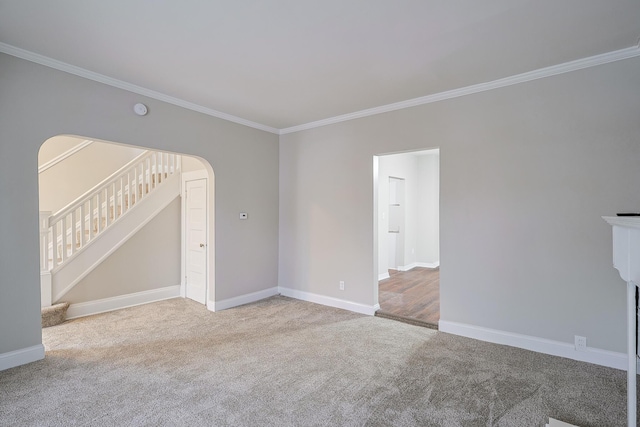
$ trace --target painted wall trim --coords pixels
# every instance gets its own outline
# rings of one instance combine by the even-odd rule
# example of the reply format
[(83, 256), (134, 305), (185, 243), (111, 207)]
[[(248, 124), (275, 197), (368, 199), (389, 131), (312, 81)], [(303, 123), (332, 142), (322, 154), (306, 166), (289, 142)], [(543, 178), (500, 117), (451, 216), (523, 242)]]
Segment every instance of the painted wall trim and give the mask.
[(278, 129), (248, 120), (212, 109), (184, 100), (149, 89), (91, 71), (26, 50), (4, 43), (0, 43), (0, 52), (68, 73), (124, 90), (174, 105), (221, 119), (275, 134), (279, 133)]
[(85, 140), (47, 162), (38, 167), (38, 173), (41, 173), (61, 162), (83, 149), (94, 142), (90, 140)]
[(378, 304), (370, 306), (345, 300), (293, 289), (282, 287), (278, 287), (279, 292), (281, 295), (305, 301), (347, 310), (372, 316), (380, 308)]
[(215, 303), (215, 311), (223, 310), (258, 301), (278, 294), (278, 287), (273, 287), (267, 289), (223, 300), (217, 301)]
[(168, 299), (175, 298), (180, 296), (180, 285), (175, 285), (166, 287), (101, 299), (87, 302), (71, 304), (67, 311), (67, 319), (72, 319), (116, 310), (135, 306)]
[(592, 67), (631, 58), (640, 56), (640, 45), (631, 47), (559, 64), (495, 80), (433, 94), (408, 100), (367, 109), (359, 111), (286, 128), (280, 130), (280, 135), (292, 133), (369, 116), (427, 104), (482, 92), (518, 84)]
[(573, 344), (514, 333), (455, 322), (439, 320), (439, 331), (476, 339), (483, 341), (515, 347), (555, 356), (563, 357), (575, 360), (623, 370), (627, 370), (627, 354), (615, 352), (595, 348), (587, 347), (586, 351), (576, 351)]
[(438, 261), (431, 263), (417, 262), (404, 266), (399, 266), (398, 265), (397, 270), (402, 271), (408, 271), (412, 269), (417, 267), (432, 268), (438, 268), (439, 266), (439, 261)]
[(0, 354), (0, 371), (44, 359), (45, 355), (45, 350), (43, 344), (39, 344), (34, 346), (29, 347), (9, 352)]
[(384, 280), (390, 278), (390, 276), (388, 272), (384, 272), (386, 273), (379, 273), (378, 277), (378, 281)]

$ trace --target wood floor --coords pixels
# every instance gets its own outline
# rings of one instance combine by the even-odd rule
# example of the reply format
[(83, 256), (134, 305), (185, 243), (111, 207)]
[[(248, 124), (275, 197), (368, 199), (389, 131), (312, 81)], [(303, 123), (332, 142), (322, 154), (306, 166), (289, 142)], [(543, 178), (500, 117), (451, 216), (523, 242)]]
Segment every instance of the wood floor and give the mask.
[(391, 277), (379, 282), (379, 303), (381, 308), (376, 314), (377, 316), (393, 318), (430, 327), (437, 327), (440, 315), (439, 299), (439, 269), (417, 267), (407, 272), (388, 270)]

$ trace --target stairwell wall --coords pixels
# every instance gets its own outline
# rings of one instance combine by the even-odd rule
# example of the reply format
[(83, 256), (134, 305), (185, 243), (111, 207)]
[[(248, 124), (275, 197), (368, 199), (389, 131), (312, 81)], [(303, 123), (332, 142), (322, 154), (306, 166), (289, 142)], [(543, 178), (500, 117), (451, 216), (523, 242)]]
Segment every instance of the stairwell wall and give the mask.
[(68, 292), (62, 299), (73, 304), (92, 301), (162, 288), (180, 284), (181, 212), (181, 199), (178, 197), (155, 217)]
[[(39, 210), (56, 212), (89, 190), (144, 151), (143, 149), (121, 145), (98, 142), (94, 142), (63, 161), (39, 174)], [(42, 146), (55, 145), (57, 136), (45, 142)]]
[[(25, 352), (19, 363), (37, 359), (29, 349), (41, 349), (37, 162), (39, 146), (53, 135), (67, 134), (198, 156), (210, 163), (215, 173), (215, 258), (216, 299), (226, 299), (277, 287), (278, 224), (278, 136), (273, 134), (209, 116), (59, 71), (5, 54), (0, 54), (0, 196), (0, 354)], [(150, 111), (146, 117), (136, 116), (131, 109), (136, 102), (144, 102)], [(241, 211), (250, 213), (250, 221), (240, 221), (237, 214)]]

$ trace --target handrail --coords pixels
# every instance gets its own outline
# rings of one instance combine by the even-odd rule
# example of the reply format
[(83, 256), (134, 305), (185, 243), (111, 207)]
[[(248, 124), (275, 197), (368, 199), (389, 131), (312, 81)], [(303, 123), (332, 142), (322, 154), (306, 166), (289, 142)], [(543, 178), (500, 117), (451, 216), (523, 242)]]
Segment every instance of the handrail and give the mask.
[(169, 176), (180, 171), (180, 156), (170, 153), (146, 150), (142, 153), (63, 208), (46, 219), (40, 218), (45, 228), (41, 233), (41, 253), (46, 255), (40, 264), (43, 270), (48, 271), (62, 264), (92, 241), (107, 228), (165, 180)]

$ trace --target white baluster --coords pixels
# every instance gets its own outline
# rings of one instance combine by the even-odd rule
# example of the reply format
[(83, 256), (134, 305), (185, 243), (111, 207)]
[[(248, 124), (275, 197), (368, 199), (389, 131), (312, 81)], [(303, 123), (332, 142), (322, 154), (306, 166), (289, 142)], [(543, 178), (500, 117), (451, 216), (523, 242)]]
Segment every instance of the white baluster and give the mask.
[(52, 244), (52, 262), (54, 269), (58, 264), (58, 222), (52, 224), (51, 228), (52, 232), (51, 242)]
[(62, 242), (60, 258), (61, 258), (61, 263), (65, 261), (67, 257), (67, 241), (68, 219), (68, 215), (63, 218), (61, 222), (62, 226), (61, 234)]
[(98, 234), (101, 232), (102, 228), (102, 191), (101, 191), (96, 194), (97, 203), (97, 215), (96, 234)]
[(77, 216), (76, 214), (77, 210), (73, 210), (71, 213), (71, 223), (70, 227), (71, 233), (71, 246), (70, 255), (73, 255), (75, 253), (77, 242)]
[(93, 225), (95, 220), (95, 196), (92, 196), (89, 200), (89, 238), (90, 242), (95, 236), (95, 230)]
[(83, 203), (80, 207), (80, 246), (81, 248), (85, 246), (86, 244), (86, 211), (85, 206), (86, 208), (86, 203)]
[(141, 183), (142, 183), (141, 190), (140, 199), (144, 198), (146, 191), (147, 175), (147, 160), (145, 159), (142, 164)]

